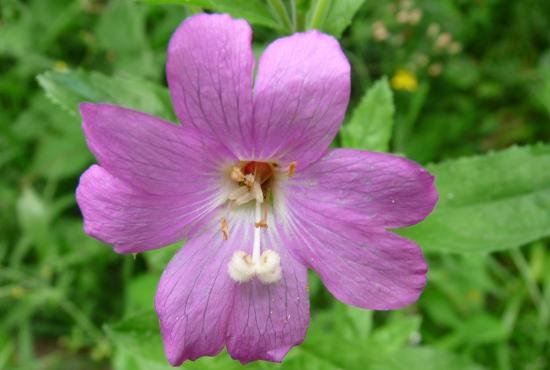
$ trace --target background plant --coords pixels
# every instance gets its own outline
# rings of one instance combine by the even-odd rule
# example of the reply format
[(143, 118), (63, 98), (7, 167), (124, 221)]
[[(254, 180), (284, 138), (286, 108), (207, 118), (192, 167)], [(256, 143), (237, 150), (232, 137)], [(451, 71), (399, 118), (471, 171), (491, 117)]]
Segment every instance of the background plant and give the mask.
[[(353, 93), (348, 118), (334, 145), (395, 152), (426, 164), (436, 176), (442, 200), (433, 215), (419, 226), (399, 231), (422, 244), (430, 264), (429, 283), (419, 303), (397, 312), (367, 312), (336, 303), (313, 274), (310, 279), (313, 321), (304, 344), (292, 350), (283, 366), (256, 362), (247, 368), (328, 369), (542, 369), (550, 367), (550, 254), (548, 249), (550, 230), (550, 145), (550, 82), (550, 5), (547, 1), (465, 0), (381, 1), (355, 0), (145, 0), (140, 3), (128, 0), (2, 0), (0, 4), (0, 341), (0, 369), (86, 369), (145, 370), (170, 369), (162, 353), (157, 321), (152, 311), (156, 282), (167, 260), (180, 245), (135, 256), (120, 256), (82, 233), (82, 221), (73, 196), (79, 175), (93, 160), (84, 142), (77, 107), (80, 101), (113, 102), (174, 120), (163, 74), (168, 38), (182, 19), (203, 9), (245, 18), (255, 26), (255, 50), (259, 53), (273, 38), (316, 27), (339, 38), (353, 66)], [(190, 369), (241, 368), (224, 354), (183, 366)]]

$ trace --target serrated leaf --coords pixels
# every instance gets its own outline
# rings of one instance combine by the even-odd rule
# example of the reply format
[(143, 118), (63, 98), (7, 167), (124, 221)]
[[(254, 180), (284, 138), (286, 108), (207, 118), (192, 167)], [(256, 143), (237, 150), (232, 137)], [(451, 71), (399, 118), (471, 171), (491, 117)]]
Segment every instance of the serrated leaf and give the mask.
[(395, 111), (392, 92), (386, 78), (384, 77), (373, 85), (364, 95), (359, 104), (355, 109), (350, 120), (342, 129), (342, 138), (344, 146), (360, 149), (378, 151), (388, 151), (393, 127), (393, 116)]
[(359, 9), (366, 0), (332, 0), (323, 22), (321, 29), (323, 31), (333, 35), (338, 38), (340, 38), (345, 29), (351, 24), (353, 18)]
[(198, 6), (208, 10), (223, 13), (227, 13), (236, 18), (244, 18), (253, 24), (266, 26), (275, 29), (280, 29), (281, 27), (274, 19), (269, 10), (262, 1), (258, 0), (140, 0), (140, 1), (151, 4), (177, 4)]
[(93, 102), (112, 103), (146, 112), (170, 120), (174, 120), (168, 90), (164, 87), (149, 81), (133, 77), (109, 76), (96, 72), (80, 71), (59, 72), (49, 71), (37, 76), (38, 82), (52, 101), (63, 108), (72, 115), (79, 116), (78, 109), (79, 104), (83, 102)]
[(485, 155), (448, 161), (427, 167), (435, 175), (437, 188), (440, 194), (440, 200), (435, 210), (424, 222), (411, 228), (400, 230), (400, 234), (415, 240), (426, 250), (458, 253), (475, 252), (487, 252), (517, 247), (550, 235), (550, 145), (539, 145), (528, 147), (516, 147)]

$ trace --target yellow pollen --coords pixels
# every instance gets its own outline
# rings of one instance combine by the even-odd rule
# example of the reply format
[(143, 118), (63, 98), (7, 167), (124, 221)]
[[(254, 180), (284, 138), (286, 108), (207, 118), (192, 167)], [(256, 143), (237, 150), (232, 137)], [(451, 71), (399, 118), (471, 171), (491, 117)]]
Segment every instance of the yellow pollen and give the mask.
[(297, 163), (298, 162), (295, 161), (291, 162), (288, 168), (288, 177), (293, 177), (294, 174), (296, 170), (297, 164)]

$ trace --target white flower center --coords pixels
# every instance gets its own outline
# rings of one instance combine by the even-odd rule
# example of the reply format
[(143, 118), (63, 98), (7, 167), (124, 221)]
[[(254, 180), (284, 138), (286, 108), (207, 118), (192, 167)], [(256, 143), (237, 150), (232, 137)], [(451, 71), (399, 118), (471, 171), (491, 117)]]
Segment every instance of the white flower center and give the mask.
[[(233, 182), (238, 184), (228, 194), (228, 212), (235, 206), (239, 206), (254, 201), (255, 205), (254, 228), (254, 236), (251, 254), (241, 251), (235, 252), (228, 265), (228, 272), (231, 278), (237, 282), (244, 283), (256, 277), (262, 282), (266, 284), (278, 282), (281, 278), (280, 256), (274, 250), (265, 250), (262, 254), (261, 245), (261, 237), (262, 229), (267, 229), (267, 216), (273, 184), (279, 174), (277, 170), (278, 165), (274, 163), (247, 161), (232, 168), (229, 176)], [(230, 238), (228, 220), (224, 217), (221, 221), (221, 228), (223, 240)], [(287, 176), (292, 177), (296, 168), (296, 162), (292, 162), (288, 168)]]

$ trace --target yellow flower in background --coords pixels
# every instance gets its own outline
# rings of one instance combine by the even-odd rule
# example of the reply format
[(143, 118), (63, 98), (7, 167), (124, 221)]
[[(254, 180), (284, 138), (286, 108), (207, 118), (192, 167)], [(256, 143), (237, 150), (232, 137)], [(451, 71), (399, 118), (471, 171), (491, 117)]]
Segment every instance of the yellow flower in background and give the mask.
[(54, 69), (58, 72), (65, 72), (68, 70), (68, 66), (67, 63), (62, 60), (56, 60), (54, 64)]
[(399, 69), (391, 79), (391, 86), (396, 90), (400, 90), (412, 92), (416, 91), (418, 87), (418, 81), (415, 75), (407, 70), (403, 69)]

